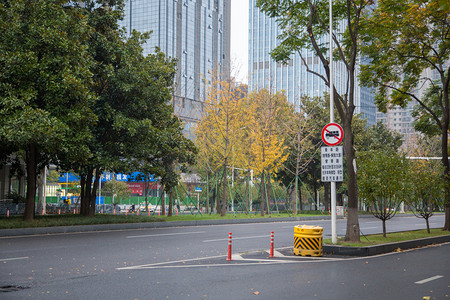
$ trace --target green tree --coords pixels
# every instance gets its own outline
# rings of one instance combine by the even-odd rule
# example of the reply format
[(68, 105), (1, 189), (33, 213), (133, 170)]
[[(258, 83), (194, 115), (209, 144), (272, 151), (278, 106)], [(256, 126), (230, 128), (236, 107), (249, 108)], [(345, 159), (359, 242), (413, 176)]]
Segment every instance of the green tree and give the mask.
[[(118, 21), (123, 15), (123, 1), (119, 0), (99, 1), (85, 1), (85, 13), (92, 28), (89, 43), (89, 51), (95, 62), (92, 68), (93, 82), (89, 89), (99, 98), (93, 109), (98, 117), (96, 124), (91, 127), (92, 138), (85, 142), (92, 154), (89, 160), (73, 164), (73, 168), (80, 170), (82, 190), (82, 199), (81, 214), (93, 217), (95, 210), (95, 197), (100, 176), (104, 170), (124, 173), (138, 170), (141, 163), (147, 166), (143, 169), (154, 168), (156, 177), (165, 171), (162, 165), (162, 158), (173, 141), (183, 144), (190, 144), (182, 135), (179, 121), (173, 114), (173, 109), (170, 103), (176, 64), (175, 59), (169, 59), (158, 49), (152, 54), (145, 56), (142, 47), (150, 33), (140, 33), (133, 31), (129, 37), (125, 39), (125, 33), (118, 27)], [(180, 151), (184, 147), (180, 146), (173, 151)]]
[[(394, 1), (383, 0), (377, 2), (377, 6), (369, 17), (362, 23), (363, 33), (361, 39), (363, 52), (370, 60), (370, 64), (361, 67), (361, 81), (368, 86), (377, 87), (376, 103), (381, 111), (385, 111), (393, 105), (399, 105), (403, 107), (413, 98), (421, 108), (419, 113), (418, 127), (429, 133), (438, 132), (441, 136), (442, 165), (444, 166), (445, 190), (445, 204), (446, 208), (444, 230), (450, 230), (450, 168), (448, 156), (448, 142), (447, 135), (449, 128), (450, 107), (449, 98), (450, 76), (450, 41), (448, 34), (450, 27), (449, 17), (450, 11), (449, 5), (445, 1), (433, 0), (404, 0)], [(431, 95), (420, 97), (419, 90), (423, 91), (429, 86)], [(436, 125), (430, 127), (432, 123)]]
[(374, 216), (382, 221), (383, 232), (383, 236), (386, 237), (386, 221), (394, 217), (401, 202), (407, 199), (407, 195), (410, 190), (408, 184), (409, 180), (408, 175), (410, 171), (406, 158), (394, 151), (378, 150), (362, 152), (358, 155), (359, 164), (358, 165), (358, 181), (360, 194), (370, 211)]
[(90, 108), (93, 97), (86, 87), (91, 77), (90, 69), (91, 61), (87, 51), (86, 42), (88, 35), (88, 27), (84, 16), (66, 6), (67, 2), (62, 0), (40, 1), (19, 0), (9, 1), (0, 2), (0, 75), (0, 140), (12, 149), (19, 150), (26, 165), (27, 180), (26, 205), (24, 219), (31, 222), (34, 218), (37, 175), (44, 166), (52, 160), (56, 162), (56, 153), (60, 150), (80, 159), (90, 154), (84, 149), (71, 149), (72, 145), (89, 136), (88, 127), (94, 118)]
[[(357, 177), (352, 163), (355, 159), (354, 136), (352, 129), (352, 123), (355, 110), (356, 66), (359, 50), (358, 40), (360, 33), (360, 23), (364, 10), (375, 1), (368, 0), (358, 1), (351, 0), (345, 1), (339, 0), (333, 2), (333, 39), (336, 49), (336, 56), (346, 69), (348, 76), (345, 92), (341, 93), (333, 87), (333, 93), (335, 104), (342, 122), (344, 133), (344, 154), (347, 162), (348, 209), (347, 227), (345, 241), (360, 241), (360, 234), (358, 216), (358, 202)], [(330, 86), (330, 62), (326, 55), (328, 48), (327, 37), (329, 30), (329, 16), (328, 7), (329, 1), (323, 0), (312, 1), (308, 0), (290, 0), (286, 1), (276, 0), (258, 0), (257, 4), (260, 9), (269, 16), (275, 18), (282, 31), (279, 37), (282, 43), (271, 52), (271, 56), (277, 61), (286, 62), (290, 59), (291, 54), (297, 52), (306, 67), (307, 71), (319, 77), (326, 85)], [(324, 72), (318, 72), (312, 65), (308, 65), (308, 59), (301, 50), (306, 48), (312, 50), (322, 64)], [(345, 28), (343, 32), (335, 30), (341, 26)]]
[(411, 163), (414, 173), (411, 174), (410, 179), (411, 194), (409, 203), (413, 208), (413, 212), (417, 217), (425, 219), (428, 233), (430, 233), (429, 218), (432, 217), (435, 211), (439, 210), (444, 198), (443, 187), (442, 172), (440, 166), (434, 161), (420, 160), (416, 160)]
[(56, 183), (60, 182), (59, 181), (60, 176), (60, 172), (56, 170), (50, 170), (48, 173), (47, 178), (47, 182)]
[(379, 122), (374, 125), (369, 127), (364, 128), (360, 133), (355, 136), (355, 146), (358, 151), (387, 150), (397, 151), (403, 143), (401, 134), (397, 132), (389, 130), (382, 122)]
[(112, 180), (105, 183), (104, 188), (103, 186), (102, 192), (106, 195), (112, 196), (112, 203), (116, 208), (116, 205), (120, 203), (120, 201), (124, 199), (129, 197), (131, 193), (130, 191), (127, 183), (122, 181), (117, 181), (114, 175), (112, 179)]
[[(168, 216), (172, 216), (173, 208), (173, 190), (179, 183), (180, 173), (189, 171), (189, 166), (194, 165), (197, 152), (198, 151), (193, 142), (185, 137), (183, 134), (183, 127), (181, 122), (176, 116), (172, 115), (173, 116), (168, 116), (161, 121), (162, 128), (164, 128), (164, 133), (158, 141), (160, 144), (158, 154), (154, 160), (158, 162), (158, 170), (155, 174), (161, 177), (161, 183), (165, 192), (169, 195), (169, 209)], [(163, 195), (162, 200), (162, 214), (165, 215), (166, 213), (165, 197)]]

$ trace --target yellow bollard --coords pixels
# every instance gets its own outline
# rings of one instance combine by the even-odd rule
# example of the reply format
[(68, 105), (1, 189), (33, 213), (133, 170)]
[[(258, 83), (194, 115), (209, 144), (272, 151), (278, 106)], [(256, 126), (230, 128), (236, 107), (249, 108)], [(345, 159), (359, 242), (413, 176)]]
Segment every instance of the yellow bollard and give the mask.
[(300, 225), (294, 227), (294, 244), (293, 251), (295, 255), (308, 256), (322, 256), (322, 242), (323, 228), (318, 226)]

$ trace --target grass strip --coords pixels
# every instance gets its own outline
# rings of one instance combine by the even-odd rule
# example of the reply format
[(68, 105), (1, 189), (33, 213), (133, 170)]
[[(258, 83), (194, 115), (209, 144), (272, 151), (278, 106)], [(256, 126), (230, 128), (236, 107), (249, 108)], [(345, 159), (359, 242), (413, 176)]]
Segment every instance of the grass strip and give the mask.
[[(371, 235), (361, 236), (361, 243), (357, 243), (345, 242), (343, 238), (339, 238), (337, 245), (352, 247), (362, 247), (389, 243), (405, 241), (445, 235), (449, 235), (450, 233), (449, 231), (444, 231), (438, 228), (430, 229), (431, 233), (427, 233), (427, 229), (399, 232), (387, 233), (385, 239), (382, 234), (377, 234)], [(323, 242), (325, 244), (332, 245), (332, 239), (324, 239)]]
[[(102, 214), (96, 214), (95, 217), (84, 217), (78, 214), (52, 215), (46, 215), (44, 216), (36, 215), (34, 221), (30, 222), (25, 222), (21, 216), (0, 217), (0, 229), (28, 228), (41, 227), (67, 226), (84, 225), (109, 224), (137, 223), (152, 222), (190, 221), (209, 220), (244, 219), (267, 218), (265, 219), (276, 218), (285, 218), (294, 216), (286, 213), (274, 213), (261, 217), (259, 213), (249, 215), (244, 213), (228, 214), (226, 216), (222, 217), (216, 214), (186, 214), (170, 217), (153, 215), (149, 216), (145, 213), (141, 212), (139, 216), (135, 214), (122, 215)], [(315, 214), (310, 213), (308, 214), (299, 214), (298, 217), (307, 217)]]
[(122, 215), (115, 215), (99, 214), (94, 217), (85, 217), (78, 215), (56, 215), (36, 216), (33, 222), (24, 222), (22, 216), (12, 216), (8, 218), (4, 217), (0, 219), (0, 229), (26, 228), (43, 227), (65, 226), (86, 225), (132, 223), (151, 222), (164, 221), (159, 219), (156, 217), (129, 215), (128, 216)]

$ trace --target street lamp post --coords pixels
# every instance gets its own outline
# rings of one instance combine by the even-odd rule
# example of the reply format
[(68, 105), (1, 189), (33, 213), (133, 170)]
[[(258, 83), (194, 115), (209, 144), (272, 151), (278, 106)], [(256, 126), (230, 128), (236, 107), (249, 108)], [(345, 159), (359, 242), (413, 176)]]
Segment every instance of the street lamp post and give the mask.
[[(332, 0), (329, 0), (329, 49), (330, 63), (329, 70), (330, 74), (329, 78), (330, 100), (330, 123), (334, 123), (334, 83), (333, 79), (334, 75), (333, 60), (333, 38), (332, 40), (333, 32), (332, 9)], [(331, 219), (332, 243), (335, 244), (337, 243), (337, 239), (336, 216), (336, 182), (332, 181), (330, 186), (331, 202)]]

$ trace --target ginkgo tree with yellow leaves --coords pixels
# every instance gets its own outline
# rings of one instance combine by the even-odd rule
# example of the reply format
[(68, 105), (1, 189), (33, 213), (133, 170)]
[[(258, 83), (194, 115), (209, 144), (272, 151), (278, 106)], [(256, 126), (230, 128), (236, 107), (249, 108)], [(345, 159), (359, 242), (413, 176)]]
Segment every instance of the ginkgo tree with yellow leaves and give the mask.
[(292, 108), (288, 103), (284, 94), (279, 92), (273, 93), (265, 89), (249, 94), (248, 100), (250, 104), (248, 107), (251, 110), (246, 113), (251, 119), (251, 126), (248, 127), (248, 142), (250, 155), (255, 176), (259, 176), (260, 180), (260, 193), (261, 207), (260, 205), (261, 216), (264, 216), (266, 204), (269, 214), (270, 210), (269, 204), (271, 193), (270, 183), (271, 177), (282, 165), (284, 161), (288, 158), (288, 147), (284, 144), (283, 128), (280, 124), (285, 119), (288, 112), (293, 112)]
[[(208, 96), (205, 102), (204, 114), (196, 128), (196, 144), (199, 151), (198, 166), (209, 174), (220, 174), (220, 199), (216, 203), (216, 209), (223, 217), (226, 213), (227, 201), (227, 195), (230, 191), (229, 184), (229, 168), (237, 168), (245, 170), (252, 170), (254, 175), (259, 178), (261, 210), (263, 216), (267, 207), (270, 212), (269, 203), (271, 195), (271, 177), (282, 165), (288, 156), (288, 148), (285, 144), (286, 127), (280, 125), (295, 112), (283, 93), (272, 93), (267, 90), (262, 90), (254, 92), (245, 98), (234, 89), (230, 81), (216, 78), (212, 83), (208, 91)], [(245, 208), (249, 210), (249, 203), (247, 194)], [(247, 191), (251, 188), (247, 186)]]
[(239, 93), (235, 93), (230, 80), (222, 80), (216, 76), (209, 87), (207, 98), (205, 104), (204, 114), (199, 123), (196, 129), (196, 144), (199, 150), (199, 164), (208, 172), (216, 173), (221, 172), (222, 195), (216, 205), (217, 212), (224, 216), (226, 212), (228, 183), (228, 172), (229, 166), (244, 166), (244, 161), (245, 147), (243, 143), (246, 128), (248, 124), (248, 119), (245, 111), (242, 106), (244, 102)]

